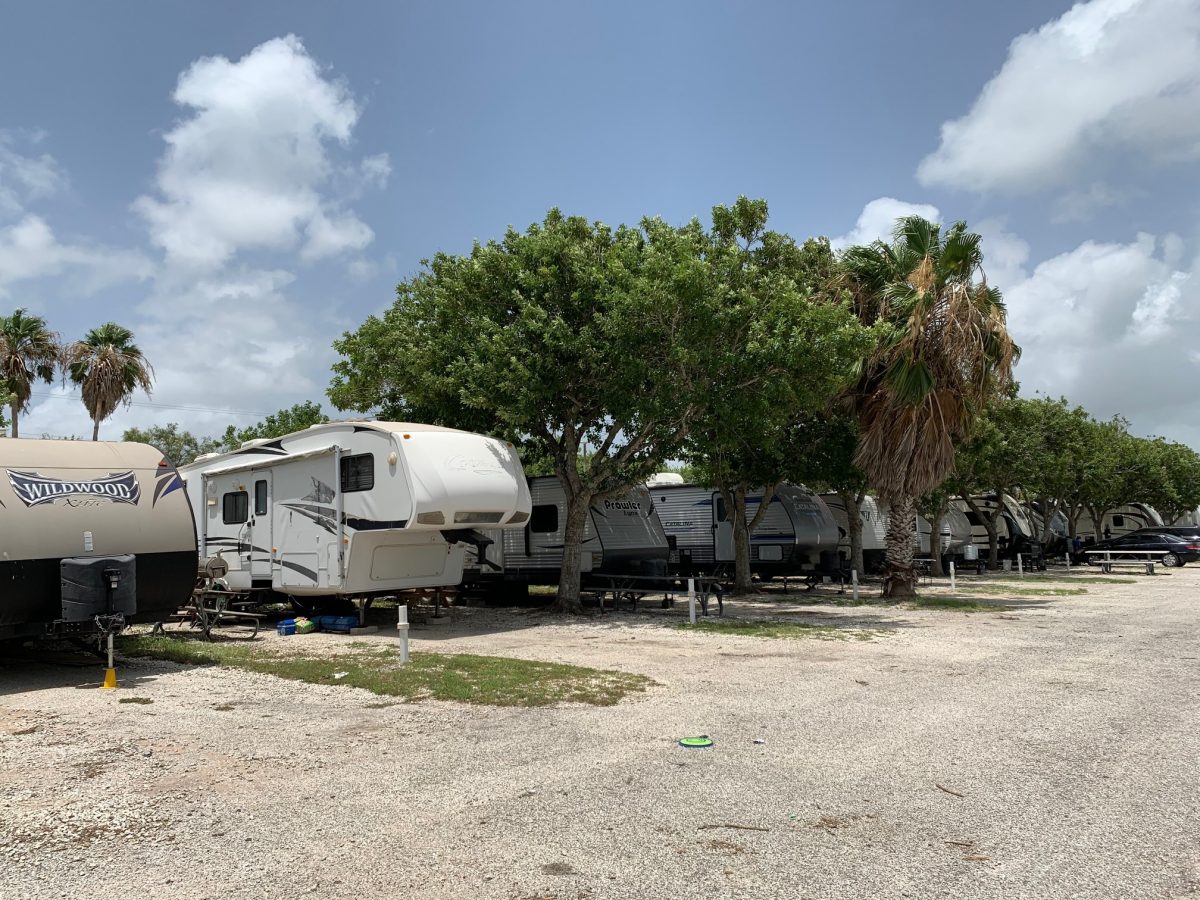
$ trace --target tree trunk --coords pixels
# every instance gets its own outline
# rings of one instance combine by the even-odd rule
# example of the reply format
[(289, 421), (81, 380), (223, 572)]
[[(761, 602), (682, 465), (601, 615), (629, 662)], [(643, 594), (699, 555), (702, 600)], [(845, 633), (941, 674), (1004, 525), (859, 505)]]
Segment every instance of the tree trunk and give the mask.
[(590, 493), (585, 491), (574, 491), (567, 486), (567, 516), (565, 529), (562, 564), (555, 608), (564, 612), (577, 613), (581, 611), (581, 547), (592, 497)]
[(1059, 511), (1059, 501), (1055, 500), (1051, 501), (1047, 498), (1043, 497), (1040, 504), (1044, 517), (1041, 539), (1043, 546), (1049, 545), (1052, 539), (1051, 521), (1053, 516)]
[(18, 407), (15, 401), (11, 405), (11, 437), (16, 438), (19, 436), (18, 431)]
[(931, 515), (929, 519), (930, 529), (930, 537), (929, 541), (931, 560), (931, 574), (937, 577), (941, 577), (945, 574), (942, 563), (942, 546), (941, 524), (945, 509), (944, 505)]
[(100, 419), (94, 420), (93, 436), (92, 441), (98, 441), (98, 432), (100, 425)]
[(841, 491), (839, 496), (846, 511), (848, 536), (850, 543), (850, 567), (858, 572), (860, 581), (865, 574), (863, 557), (862, 536), (861, 503), (864, 494), (850, 491)]
[(915, 514), (915, 498), (906, 496), (888, 498), (890, 511), (886, 541), (886, 567), (882, 593), (884, 597), (899, 600), (916, 597), (916, 583), (913, 565), (913, 526)]
[(751, 593), (753, 589), (750, 553), (750, 539), (751, 531), (746, 519), (746, 497), (747, 489), (745, 485), (737, 485), (727, 495), (726, 502), (731, 522), (734, 540), (735, 560), (735, 593), (740, 594)]

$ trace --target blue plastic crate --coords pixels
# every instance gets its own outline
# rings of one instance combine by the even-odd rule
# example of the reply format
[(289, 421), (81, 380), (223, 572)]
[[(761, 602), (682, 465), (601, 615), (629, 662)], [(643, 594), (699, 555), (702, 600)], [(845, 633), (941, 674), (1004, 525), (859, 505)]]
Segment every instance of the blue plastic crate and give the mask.
[(281, 636), (288, 636), (295, 635), (296, 631), (296, 626), (294, 620), (287, 620), (277, 624), (277, 634)]

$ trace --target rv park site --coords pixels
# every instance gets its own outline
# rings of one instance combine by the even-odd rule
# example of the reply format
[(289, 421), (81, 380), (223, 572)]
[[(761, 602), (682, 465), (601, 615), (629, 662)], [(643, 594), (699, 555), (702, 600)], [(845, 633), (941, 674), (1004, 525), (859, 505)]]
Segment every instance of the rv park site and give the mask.
[[(727, 599), (724, 614), (689, 627), (686, 603), (567, 617), (539, 608), (466, 607), (413, 619), (412, 657), (467, 654), (591, 669), (569, 687), (582, 701), (555, 700), (559, 669), (497, 694), (486, 681), (459, 686), (467, 702), (433, 698), (438, 679), (383, 694), (345, 684), (348, 672), (397, 668), (396, 609), (372, 607), (375, 635), (278, 635), (265, 627), (254, 645), (258, 658), (312, 661), (283, 678), (231, 665), (196, 665), (122, 656), (117, 690), (97, 690), (101, 669), (69, 653), (44, 653), (4, 661), (0, 705), (1, 849), (6, 897), (167, 896), (179, 898), (340, 897), (616, 898), (695, 895), (756, 898), (1186, 897), (1198, 891), (1200, 661), (1195, 639), (1200, 566), (1155, 574), (1102, 576), (1096, 569), (968, 576), (924, 586), (916, 603), (881, 604), (874, 584), (855, 603), (834, 584)], [(220, 654), (239, 647), (235, 637), (193, 644)], [(708, 749), (684, 749), (678, 740), (705, 734), (714, 742)]]

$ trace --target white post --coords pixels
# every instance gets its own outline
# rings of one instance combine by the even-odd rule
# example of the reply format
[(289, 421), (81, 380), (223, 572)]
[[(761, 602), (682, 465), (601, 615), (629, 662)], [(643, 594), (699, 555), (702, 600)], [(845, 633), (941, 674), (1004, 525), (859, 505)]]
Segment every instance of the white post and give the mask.
[(956, 569), (954, 560), (949, 560), (949, 571), (950, 585), (952, 590), (956, 589)]
[(1017, 555), (1018, 572), (1020, 577), (1024, 577), (1023, 564), (1023, 554), (1019, 553)]
[(406, 664), (409, 660), (409, 634), (408, 609), (406, 604), (402, 604), (398, 606), (398, 631), (400, 650), (400, 664)]
[(852, 587), (852, 598), (856, 604), (859, 600), (859, 589), (858, 574), (856, 569), (852, 569), (851, 575)]
[(696, 603), (695, 582), (694, 578), (688, 578), (688, 592), (689, 620), (692, 625), (696, 624)]
[(1065, 553), (1066, 570), (1068, 574), (1070, 574), (1071, 566), (1071, 550), (1069, 546), (1068, 547)]

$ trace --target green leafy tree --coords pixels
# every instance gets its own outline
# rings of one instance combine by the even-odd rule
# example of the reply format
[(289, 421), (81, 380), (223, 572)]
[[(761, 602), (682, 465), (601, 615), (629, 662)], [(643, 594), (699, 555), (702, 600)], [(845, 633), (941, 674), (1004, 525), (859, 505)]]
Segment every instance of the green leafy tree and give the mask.
[(0, 317), (0, 384), (11, 411), (11, 437), (19, 437), (19, 415), (28, 408), (34, 382), (51, 383), (62, 352), (58, 335), (49, 329), (43, 317), (29, 314), (25, 308), (18, 308), (10, 316)]
[(708, 375), (707, 361), (718, 339), (723, 303), (705, 259), (709, 237), (698, 221), (676, 229), (656, 219), (644, 219), (640, 227), (611, 227), (551, 210), (543, 222), (521, 232), (510, 228), (502, 240), (477, 245), (465, 256), (438, 253), (418, 275), (398, 285), (395, 306), (334, 343), (340, 354), (329, 395), (336, 406), (505, 435), (551, 462), (568, 498), (564, 552), (557, 601), (561, 609), (579, 608), (580, 546), (591, 501), (624, 492), (677, 455), (700, 408)]
[(850, 545), (850, 564), (860, 575), (865, 572), (863, 556), (861, 506), (869, 490), (866, 476), (854, 463), (859, 437), (855, 418), (837, 408), (814, 414), (800, 416), (793, 422), (794, 440), (800, 449), (792, 459), (792, 470), (796, 478), (811, 488), (836, 492), (847, 514), (847, 535)]
[(133, 332), (113, 322), (109, 322), (90, 330), (81, 341), (72, 342), (63, 352), (64, 366), (67, 377), (81, 388), (83, 402), (93, 422), (93, 441), (97, 440), (100, 423), (112, 415), (121, 404), (128, 405), (135, 390), (140, 388), (149, 396), (153, 386), (153, 369), (133, 340)]
[(228, 426), (220, 442), (222, 449), (227, 450), (237, 449), (243, 442), (256, 439), (270, 439), (280, 437), (329, 421), (320, 404), (308, 400), (267, 416), (262, 422), (239, 429), (232, 425)]
[(197, 436), (188, 431), (182, 430), (177, 423), (170, 423), (164, 426), (154, 426), (144, 429), (132, 428), (124, 431), (121, 440), (148, 444), (160, 450), (168, 460), (177, 466), (187, 465), (201, 455), (221, 449), (221, 442), (217, 439)]
[(1168, 442), (1160, 438), (1153, 440), (1151, 450), (1161, 471), (1161, 477), (1155, 481), (1156, 487), (1143, 495), (1163, 516), (1165, 522), (1172, 523), (1200, 507), (1200, 455), (1190, 447), (1179, 443)]
[[(707, 360), (712, 373), (685, 452), (703, 481), (721, 492), (734, 537), (736, 590), (751, 590), (750, 537), (767, 512), (778, 486), (794, 473), (795, 463), (806, 449), (796, 443), (795, 416), (824, 408), (848, 380), (854, 363), (869, 348), (871, 336), (838, 295), (826, 289), (834, 262), (827, 243), (810, 242), (802, 248), (786, 235), (767, 230), (767, 202), (741, 198), (731, 207), (715, 206), (706, 259), (722, 298), (717, 325), (723, 337)], [(748, 497), (762, 487), (757, 509), (750, 515)]]
[(1001, 294), (982, 277), (981, 238), (959, 221), (943, 234), (940, 227), (917, 216), (898, 220), (892, 242), (847, 248), (841, 260), (859, 317), (882, 334), (876, 345), (862, 363), (857, 380), (845, 396), (858, 418), (861, 438), (855, 461), (890, 508), (884, 595), (898, 598), (914, 596), (913, 542), (907, 525), (913, 521), (915, 499), (937, 488), (955, 467), (955, 441), (967, 437), (981, 408), (1007, 391), (1017, 350), (1007, 331)]

